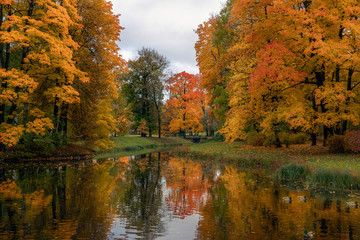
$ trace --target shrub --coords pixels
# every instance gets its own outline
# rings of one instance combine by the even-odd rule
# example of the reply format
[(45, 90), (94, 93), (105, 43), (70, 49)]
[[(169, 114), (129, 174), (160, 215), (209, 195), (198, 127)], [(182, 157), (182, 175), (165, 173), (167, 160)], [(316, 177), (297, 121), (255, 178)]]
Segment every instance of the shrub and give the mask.
[(217, 132), (214, 134), (213, 140), (214, 138), (214, 141), (222, 142), (225, 141), (225, 138), (221, 133)]
[(272, 136), (268, 136), (266, 137), (264, 142), (263, 145), (268, 147), (271, 146), (276, 146), (276, 140), (275, 136), (271, 135)]
[(55, 144), (53, 139), (48, 135), (40, 136), (42, 135), (29, 134), (25, 134), (23, 138), (23, 142), (26, 148), (27, 149), (31, 151), (41, 152), (47, 154), (48, 154), (55, 149)]
[(265, 141), (265, 136), (260, 133), (254, 132), (249, 132), (247, 135), (246, 140), (249, 145), (256, 146), (263, 146), (263, 145)]
[(286, 132), (281, 132), (279, 135), (279, 136), (281, 143), (285, 144), (287, 148), (288, 147), (289, 147), (291, 143), (290, 142), (290, 134)]
[(341, 135), (335, 135), (331, 137), (327, 140), (327, 142), (328, 146), (331, 153), (344, 153), (346, 148), (345, 137)]
[(289, 142), (292, 144), (304, 144), (308, 138), (307, 134), (305, 133), (294, 133), (289, 135)]
[(292, 144), (304, 144), (308, 138), (308, 137), (306, 133), (295, 133), (281, 132), (280, 134), (280, 138), (281, 142), (288, 146)]
[(350, 151), (354, 153), (359, 153), (360, 151), (360, 130), (355, 131), (348, 132), (345, 134), (345, 138), (346, 148)]

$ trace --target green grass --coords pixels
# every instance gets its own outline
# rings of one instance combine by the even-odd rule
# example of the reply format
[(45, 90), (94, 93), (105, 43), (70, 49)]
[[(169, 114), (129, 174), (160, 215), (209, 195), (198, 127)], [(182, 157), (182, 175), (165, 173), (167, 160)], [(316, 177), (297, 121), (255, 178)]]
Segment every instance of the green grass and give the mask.
[(266, 148), (249, 148), (245, 142), (236, 142), (232, 143), (220, 142), (206, 142), (206, 143), (190, 145), (189, 149), (192, 154), (198, 154), (202, 153), (206, 156), (212, 156), (213, 159), (229, 161), (245, 166), (254, 166), (258, 165), (267, 166), (275, 162), (281, 161), (286, 163), (289, 159), (288, 155), (282, 152), (276, 151), (267, 151)]
[(321, 167), (321, 168), (315, 170), (308, 178), (308, 185), (312, 186), (329, 188), (336, 189), (352, 189), (359, 190), (359, 178), (358, 176), (351, 173), (346, 169), (333, 169), (325, 168)]
[(277, 161), (281, 155), (277, 154), (267, 153), (266, 158), (265, 155), (266, 152), (253, 149), (241, 150), (244, 146), (244, 142), (238, 142), (229, 144), (224, 142), (215, 142), (211, 141), (205, 143), (189, 145), (188, 149), (181, 148), (175, 151), (176, 155), (191, 157), (196, 159), (207, 160), (213, 160), (231, 163), (234, 163), (240, 166), (245, 167), (253, 167), (260, 166), (269, 167), (271, 163)]
[(154, 152), (158, 152), (165, 151), (168, 149), (165, 147), (160, 147), (156, 148), (147, 148), (140, 150), (129, 151), (111, 152), (106, 152), (97, 154), (94, 158), (95, 159), (102, 159), (113, 158), (117, 158), (129, 156), (135, 156), (149, 153)]
[(290, 163), (291, 164), (284, 165), (279, 168), (276, 174), (276, 176), (279, 180), (292, 181), (304, 181), (309, 173), (309, 170), (303, 165), (302, 164)]
[(290, 163), (279, 168), (277, 172), (274, 175), (276, 179), (280, 181), (280, 183), (288, 185), (292, 185), (297, 184), (301, 186), (306, 186), (311, 189), (328, 189), (359, 190), (360, 179), (358, 175), (355, 175), (346, 169), (336, 169), (332, 168), (320, 167), (312, 171), (304, 165), (300, 164)]
[(276, 164), (280, 167), (285, 164), (296, 163), (306, 164), (314, 168), (318, 168), (322, 167), (347, 169), (352, 172), (360, 173), (360, 154), (334, 154), (328, 152), (327, 148), (320, 146), (311, 147), (309, 143), (298, 145), (292, 145), (288, 148), (253, 147), (246, 145), (246, 142), (236, 142), (232, 143), (220, 142), (208, 142), (206, 143), (191, 145), (189, 149), (192, 152), (201, 153), (214, 156), (214, 158), (225, 159), (230, 159), (242, 161), (249, 161), (253, 160)]
[(133, 154), (137, 153), (138, 154), (142, 154), (142, 152), (150, 152), (147, 150), (153, 151), (160, 148), (165, 147), (170, 147), (182, 145), (187, 145), (191, 144), (191, 141), (182, 138), (170, 137), (164, 137), (160, 138), (154, 137), (151, 138), (147, 137), (145, 138), (138, 135), (128, 135), (124, 136), (116, 137), (111, 138), (115, 145), (111, 150), (105, 151), (98, 151), (96, 158), (116, 157), (127, 156), (130, 152)]
[(337, 154), (339, 155), (331, 154), (326, 154), (328, 155), (318, 156), (312, 156), (307, 159), (307, 164), (311, 165), (317, 168), (320, 167), (336, 168), (347, 169), (353, 172), (359, 172), (360, 174), (360, 160), (359, 155), (355, 155)]

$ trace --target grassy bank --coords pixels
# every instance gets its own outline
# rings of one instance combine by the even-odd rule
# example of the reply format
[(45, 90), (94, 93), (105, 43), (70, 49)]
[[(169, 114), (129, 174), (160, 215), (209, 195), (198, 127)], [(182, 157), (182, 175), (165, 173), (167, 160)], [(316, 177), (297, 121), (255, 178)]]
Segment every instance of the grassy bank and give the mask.
[(279, 167), (285, 164), (292, 163), (300, 163), (309, 165), (312, 168), (325, 167), (347, 169), (351, 171), (358, 172), (360, 173), (360, 154), (331, 154), (326, 147), (320, 146), (310, 146), (310, 143), (298, 145), (292, 145), (288, 147), (279, 148), (267, 147), (256, 147), (247, 145), (246, 142), (237, 142), (233, 143), (219, 142), (209, 142), (207, 143), (191, 145), (188, 149), (189, 154), (202, 154), (205, 156), (210, 156), (215, 159), (222, 160), (226, 160), (244, 162), (252, 162), (250, 161), (260, 162), (266, 165), (274, 165), (274, 167)]
[(125, 136), (115, 137), (111, 138), (115, 145), (111, 150), (105, 151), (98, 151), (96, 158), (119, 157), (129, 155), (129, 153), (137, 155), (146, 153), (152, 151), (160, 150), (160, 148), (180, 146), (181, 145), (190, 145), (191, 142), (182, 138), (172, 137), (164, 137), (160, 138), (154, 137), (151, 138), (147, 137), (145, 138), (138, 135), (127, 135)]
[[(288, 180), (292, 181), (301, 174), (301, 179), (302, 185), (331, 188), (360, 189), (360, 154), (331, 154), (326, 147), (318, 146), (310, 146), (310, 143), (298, 145), (292, 145), (287, 148), (257, 147), (247, 145), (246, 142), (224, 143), (226, 142), (210, 142), (201, 144), (195, 144), (185, 148), (181, 148), (177, 149), (176, 153), (181, 156), (187, 156), (202, 159), (217, 160), (232, 163), (242, 167), (252, 167), (250, 168), (264, 167), (277, 174), (276, 176), (283, 180)], [(290, 179), (286, 179), (287, 174), (291, 176)], [(285, 169), (284, 166), (291, 166)]]
[(30, 150), (21, 145), (15, 147), (7, 151), (0, 153), (0, 165), (4, 161), (10, 162), (35, 161), (43, 161), (66, 160), (79, 160), (92, 158), (96, 154), (93, 150), (81, 144), (72, 143), (65, 146), (60, 147), (52, 149), (48, 151), (38, 150)]
[(89, 148), (82, 142), (73, 142), (68, 145), (47, 151), (39, 150), (32, 150), (26, 149), (22, 144), (8, 151), (0, 153), (0, 164), (4, 161), (8, 161), (12, 162), (21, 161), (64, 160), (70, 160), (87, 159), (95, 157), (98, 158), (102, 158), (118, 156), (124, 156), (129, 155), (129, 151), (136, 154), (141, 154), (158, 149), (166, 147), (172, 147), (182, 145), (188, 145), (192, 142), (181, 138), (169, 137), (158, 138), (154, 137), (150, 138), (143, 138), (137, 135), (126, 135), (128, 136), (114, 137), (112, 139), (115, 145), (111, 150), (105, 151), (95, 151)]

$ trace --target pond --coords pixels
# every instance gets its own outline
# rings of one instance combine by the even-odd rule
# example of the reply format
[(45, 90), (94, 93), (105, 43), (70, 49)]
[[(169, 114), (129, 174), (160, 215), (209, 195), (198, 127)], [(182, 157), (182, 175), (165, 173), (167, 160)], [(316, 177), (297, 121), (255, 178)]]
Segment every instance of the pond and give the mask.
[(273, 182), (268, 173), (258, 170), (241, 170), (231, 166), (224, 166), (210, 162), (203, 162), (175, 157), (167, 153), (153, 153), (147, 155), (87, 161), (70, 164), (27, 164), (19, 166), (10, 166), (0, 169), (0, 239), (191, 239), (303, 239), (304, 230), (315, 233), (313, 239), (360, 239), (360, 210), (355, 202), (359, 199), (357, 192), (347, 192), (339, 195), (331, 190), (326, 193), (295, 189)]

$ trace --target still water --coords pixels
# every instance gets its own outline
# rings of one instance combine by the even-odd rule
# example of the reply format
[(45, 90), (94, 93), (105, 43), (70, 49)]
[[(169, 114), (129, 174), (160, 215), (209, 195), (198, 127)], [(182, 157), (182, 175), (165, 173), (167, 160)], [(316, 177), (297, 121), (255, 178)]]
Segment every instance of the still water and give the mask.
[(134, 157), (126, 157), (69, 164), (32, 164), (20, 166), (8, 166), (0, 169), (0, 239), (226, 239), (304, 239), (303, 235), (304, 231), (311, 231), (315, 234), (313, 239), (360, 239), (360, 210), (353, 202), (358, 201), (357, 193), (348, 192), (341, 195), (330, 191), (326, 194), (294, 189), (273, 182), (267, 173), (257, 170), (240, 170), (230, 166), (220, 166), (212, 163), (174, 157), (166, 153), (155, 153)]

